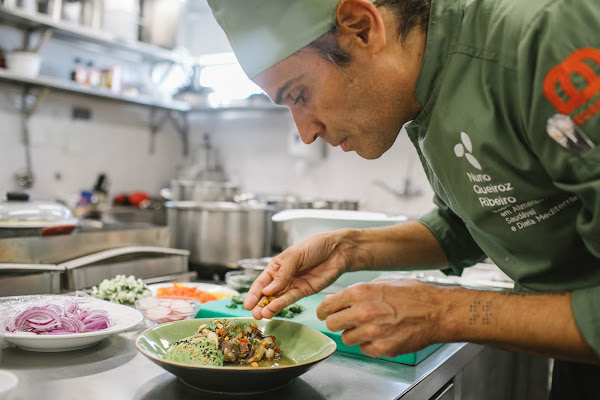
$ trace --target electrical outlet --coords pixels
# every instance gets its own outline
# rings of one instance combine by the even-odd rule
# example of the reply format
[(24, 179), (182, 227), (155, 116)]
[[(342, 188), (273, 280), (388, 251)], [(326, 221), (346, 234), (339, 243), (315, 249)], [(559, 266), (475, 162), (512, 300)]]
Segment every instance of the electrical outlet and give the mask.
[(91, 110), (88, 108), (76, 106), (72, 108), (72, 119), (75, 120), (91, 120)]

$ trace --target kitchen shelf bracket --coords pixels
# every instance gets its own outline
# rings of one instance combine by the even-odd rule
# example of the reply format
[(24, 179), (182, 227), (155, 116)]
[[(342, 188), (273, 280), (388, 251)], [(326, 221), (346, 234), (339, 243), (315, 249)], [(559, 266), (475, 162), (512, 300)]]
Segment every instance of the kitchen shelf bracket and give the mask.
[[(155, 73), (159, 74), (159, 78), (157, 79), (155, 85), (159, 86), (164, 83), (169, 75), (177, 64), (171, 60), (163, 60), (161, 61), (156, 61), (151, 63), (150, 72), (150, 78), (152, 81), (152, 78)], [(161, 65), (166, 65), (165, 69), (161, 73), (160, 71), (156, 72)]]
[[(23, 188), (31, 188), (34, 182), (34, 178), (31, 157), (30, 135), (29, 128), (29, 120), (35, 113), (50, 91), (48, 88), (42, 88), (40, 92), (36, 95), (32, 94), (31, 86), (23, 86), (20, 109), (21, 123), (21, 138), (25, 154), (25, 171), (16, 173), (15, 177), (18, 185)], [(36, 98), (33, 102), (29, 101), (32, 97)]]
[(150, 142), (149, 153), (154, 154), (156, 147), (156, 136), (158, 133), (167, 122), (171, 122), (179, 135), (181, 135), (183, 156), (187, 156), (189, 152), (189, 126), (188, 113), (186, 112), (173, 110), (159, 109), (155, 107), (151, 107), (150, 124)]
[[(31, 28), (23, 30), (23, 34), (22, 49), (25, 51), (30, 51), (36, 53), (50, 40), (53, 34), (53, 28), (44, 28), (40, 27), (38, 28)], [(38, 42), (35, 46), (31, 46), (31, 42), (32, 34), (41, 30), (40, 38), (39, 36)]]

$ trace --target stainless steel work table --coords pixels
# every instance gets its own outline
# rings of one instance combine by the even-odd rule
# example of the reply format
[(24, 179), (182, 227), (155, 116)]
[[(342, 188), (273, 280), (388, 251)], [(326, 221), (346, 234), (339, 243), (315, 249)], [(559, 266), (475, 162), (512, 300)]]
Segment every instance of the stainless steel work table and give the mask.
[[(146, 327), (143, 322), (131, 330), (115, 335), (89, 348), (69, 352), (47, 353), (32, 352), (13, 347), (5, 348), (2, 355), (1, 368), (16, 374), (19, 380), (17, 387), (7, 395), (6, 400), (55, 399), (59, 400), (80, 399), (124, 400), (177, 399), (220, 399), (230, 397), (200, 391), (186, 386), (173, 375), (153, 363), (136, 350), (134, 340)], [(397, 363), (337, 352), (332, 356), (295, 380), (285, 387), (276, 391), (250, 396), (246, 395), (242, 398), (279, 399), (391, 399), (429, 399), (481, 352), (483, 346), (460, 343), (444, 345), (416, 366), (409, 366)]]

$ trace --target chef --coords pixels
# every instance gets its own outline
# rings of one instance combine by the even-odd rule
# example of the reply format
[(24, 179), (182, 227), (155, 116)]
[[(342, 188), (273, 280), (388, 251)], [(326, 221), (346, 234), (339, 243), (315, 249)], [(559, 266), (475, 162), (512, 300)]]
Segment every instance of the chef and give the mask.
[[(345, 345), (358, 345), (366, 355), (391, 357), (421, 349), (431, 344), (466, 341), (555, 358), (552, 399), (596, 398), (600, 368), (600, 208), (600, 132), (600, 6), (597, 0), (377, 0), (208, 0), (214, 15), (224, 30), (243, 69), (276, 103), (289, 106), (303, 142), (310, 144), (318, 138), (367, 159), (376, 159), (391, 147), (403, 126), (417, 151), (435, 195), (435, 209), (414, 221), (391, 227), (358, 230), (346, 229), (315, 235), (277, 255), (251, 287), (244, 304), (257, 319), (270, 318), (287, 305), (322, 290), (347, 271), (437, 267), (448, 274), (460, 275), (462, 270), (488, 257), (516, 282), (516, 291), (504, 292), (435, 286), (406, 279), (381, 279), (352, 286), (326, 298), (316, 312), (332, 331), (341, 331)], [(263, 295), (277, 295), (277, 299), (262, 308), (257, 302)]]

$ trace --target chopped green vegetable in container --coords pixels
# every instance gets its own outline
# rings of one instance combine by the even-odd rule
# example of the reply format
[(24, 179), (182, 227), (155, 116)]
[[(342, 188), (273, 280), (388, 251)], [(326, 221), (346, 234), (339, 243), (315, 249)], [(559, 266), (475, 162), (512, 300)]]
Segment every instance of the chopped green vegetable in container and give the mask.
[(105, 279), (97, 286), (92, 286), (92, 295), (97, 298), (115, 303), (132, 305), (141, 297), (150, 293), (150, 291), (141, 279), (137, 279), (132, 275), (127, 277), (124, 275), (118, 275), (114, 278), (110, 279)]

